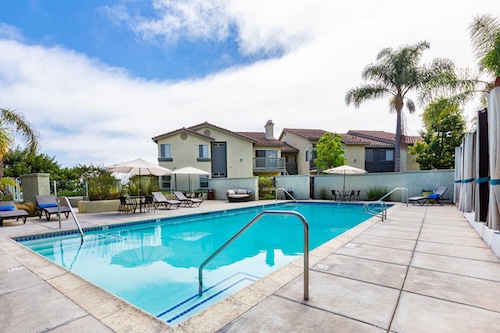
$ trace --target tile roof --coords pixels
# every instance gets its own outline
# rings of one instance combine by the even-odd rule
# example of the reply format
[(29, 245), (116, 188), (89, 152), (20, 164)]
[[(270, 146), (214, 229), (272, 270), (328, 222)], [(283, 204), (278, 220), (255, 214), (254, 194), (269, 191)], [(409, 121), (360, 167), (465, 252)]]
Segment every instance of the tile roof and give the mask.
[(265, 132), (235, 132), (238, 134), (249, 138), (256, 141), (255, 145), (270, 146), (283, 146), (283, 142), (280, 141), (276, 139), (266, 139), (265, 136)]
[(212, 124), (205, 121), (206, 122), (202, 123), (190, 127), (188, 128), (192, 130), (196, 130), (198, 129), (206, 126), (214, 128), (219, 130), (233, 135), (238, 136), (247, 140), (254, 141), (256, 141), (252, 138), (244, 135), (239, 134), (238, 132), (234, 132), (218, 126)]
[(311, 141), (316, 141), (320, 139), (324, 134), (328, 132), (320, 129), (301, 129), (289, 128), (285, 128), (284, 127), (283, 132), (288, 132), (307, 139)]
[(282, 153), (298, 153), (299, 151), (300, 150), (296, 148), (285, 142), (283, 142), (283, 146), (281, 150)]
[[(390, 146), (394, 146), (395, 142), (395, 134), (382, 131), (362, 130), (350, 130), (347, 134), (365, 139), (374, 141), (379, 142), (381, 146), (385, 146), (389, 145)], [(414, 144), (416, 141), (421, 140), (421, 136), (405, 136), (404, 139), (406, 144)]]
[(191, 134), (205, 138), (209, 140), (215, 140), (214, 138), (204, 135), (198, 132), (192, 130), (184, 127), (182, 128), (153, 137), (152, 139), (154, 142), (158, 142), (158, 140), (183, 132), (187, 132)]

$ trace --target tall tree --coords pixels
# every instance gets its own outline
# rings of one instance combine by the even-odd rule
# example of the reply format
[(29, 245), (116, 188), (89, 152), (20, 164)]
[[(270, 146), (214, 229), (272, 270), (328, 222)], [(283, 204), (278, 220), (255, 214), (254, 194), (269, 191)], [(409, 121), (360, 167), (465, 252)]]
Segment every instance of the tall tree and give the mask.
[(489, 14), (479, 16), (475, 16), (469, 26), (472, 47), (478, 66), (477, 71), (469, 68), (463, 69), (459, 69), (449, 75), (440, 77), (440, 79), (432, 81), (420, 91), (419, 101), (423, 103), (431, 102), (441, 97), (446, 97), (453, 103), (463, 105), (477, 97), (481, 97), (481, 108), (486, 106), (487, 102), (487, 97), (494, 86), (496, 76), (497, 84), (500, 84), (500, 20)]
[(389, 102), (390, 111), (396, 113), (395, 162), (395, 171), (400, 172), (400, 161), (401, 151), (403, 147), (402, 143), (402, 139), (404, 131), (403, 113), (403, 109), (405, 105), (410, 113), (415, 112), (416, 108), (414, 102), (406, 95), (412, 91), (417, 91), (427, 83), (440, 77), (446, 75), (453, 70), (454, 65), (449, 59), (434, 59), (429, 65), (419, 65), (422, 53), (430, 47), (428, 42), (424, 41), (411, 45), (406, 45), (394, 50), (391, 48), (386, 48), (379, 52), (376, 63), (367, 65), (362, 73), (362, 78), (370, 82), (348, 91), (345, 96), (345, 101), (348, 107), (352, 102), (357, 109), (361, 103), (369, 100), (390, 97)]
[(423, 140), (417, 141), (413, 147), (410, 147), (410, 152), (416, 156), (416, 160), (422, 170), (441, 169), (449, 169), (454, 168), (455, 154), (455, 147), (459, 146), (466, 131), (466, 123), (462, 111), (457, 104), (450, 103), (448, 99), (443, 98), (431, 104), (424, 110), (423, 117), (424, 129), (419, 133)]
[(319, 139), (316, 148), (316, 157), (314, 161), (315, 165), (317, 166), (318, 170), (324, 170), (329, 169), (333, 167), (340, 166), (346, 164), (346, 160), (344, 155), (345, 151), (342, 147), (341, 139), (341, 135), (336, 133), (331, 136), (331, 134), (327, 132)]
[(0, 180), (3, 176), (3, 160), (6, 153), (11, 150), (15, 142), (15, 138), (18, 137), (22, 139), (27, 144), (27, 148), (30, 153), (35, 153), (39, 145), (39, 135), (32, 125), (27, 121), (21, 113), (17, 113), (8, 109), (0, 109)]

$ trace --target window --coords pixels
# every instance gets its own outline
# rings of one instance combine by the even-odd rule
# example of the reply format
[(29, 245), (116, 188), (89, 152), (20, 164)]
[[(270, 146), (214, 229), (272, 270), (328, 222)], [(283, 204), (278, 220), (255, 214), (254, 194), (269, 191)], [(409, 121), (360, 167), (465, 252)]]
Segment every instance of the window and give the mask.
[(161, 176), (161, 189), (164, 190), (168, 189), (169, 191), (171, 188), (171, 182), (172, 176), (170, 175), (163, 175), (165, 176)]
[(172, 157), (171, 154), (170, 144), (160, 144), (160, 157), (163, 158), (170, 158)]
[(306, 161), (309, 161), (309, 151), (306, 151), (305, 158)]
[(200, 183), (200, 187), (201, 189), (205, 189), (209, 188), (209, 176), (207, 175), (200, 175), (199, 178)]
[(386, 150), (386, 161), (394, 161), (394, 151), (392, 150)]
[(202, 158), (208, 158), (208, 145), (199, 145), (199, 156), (197, 157)]
[(365, 161), (366, 161), (370, 162), (374, 160), (374, 153), (373, 149), (366, 149), (365, 152)]

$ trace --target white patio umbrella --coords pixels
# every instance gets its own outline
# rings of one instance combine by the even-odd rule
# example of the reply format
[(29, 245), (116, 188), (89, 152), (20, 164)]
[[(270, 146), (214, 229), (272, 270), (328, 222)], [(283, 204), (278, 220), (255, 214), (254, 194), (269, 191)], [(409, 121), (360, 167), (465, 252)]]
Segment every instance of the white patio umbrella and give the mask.
[[(171, 173), (171, 170), (152, 163), (139, 158), (131, 161), (121, 163), (108, 166), (106, 168), (108, 171), (122, 173), (127, 173), (133, 175), (139, 175), (140, 178), (143, 175), (149, 175), (160, 176)], [(140, 193), (142, 196), (142, 181), (140, 181)]]
[(210, 172), (205, 171), (200, 169), (195, 168), (195, 167), (188, 166), (172, 171), (171, 173), (176, 175), (183, 174), (188, 175), (189, 189), (190, 192), (191, 190), (191, 184), (190, 175), (210, 175)]
[(344, 166), (340, 166), (329, 169), (323, 171), (323, 173), (334, 174), (342, 174), (344, 175), (343, 184), (343, 193), (345, 193), (345, 175), (348, 174), (362, 174), (367, 173), (367, 171), (363, 169), (358, 168), (347, 165), (342, 165)]

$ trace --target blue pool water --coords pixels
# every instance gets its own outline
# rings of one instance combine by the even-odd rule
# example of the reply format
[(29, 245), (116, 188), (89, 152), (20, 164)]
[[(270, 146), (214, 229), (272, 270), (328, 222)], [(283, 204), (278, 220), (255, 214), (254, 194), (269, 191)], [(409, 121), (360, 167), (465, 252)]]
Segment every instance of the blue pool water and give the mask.
[(303, 254), (303, 227), (301, 221), (295, 216), (266, 215), (208, 264), (203, 270), (204, 296), (198, 297), (198, 266), (259, 213), (263, 210), (293, 210), (302, 214), (309, 223), (309, 238), (311, 250), (369, 218), (362, 210), (362, 205), (356, 204), (321, 203), (291, 203), (203, 214), (191, 215), (186, 217), (131, 223), (126, 226), (99, 227), (86, 232), (82, 246), (79, 234), (51, 237), (17, 239), (24, 245), (62, 266), (167, 322), (177, 324), (190, 316), (287, 264)]

